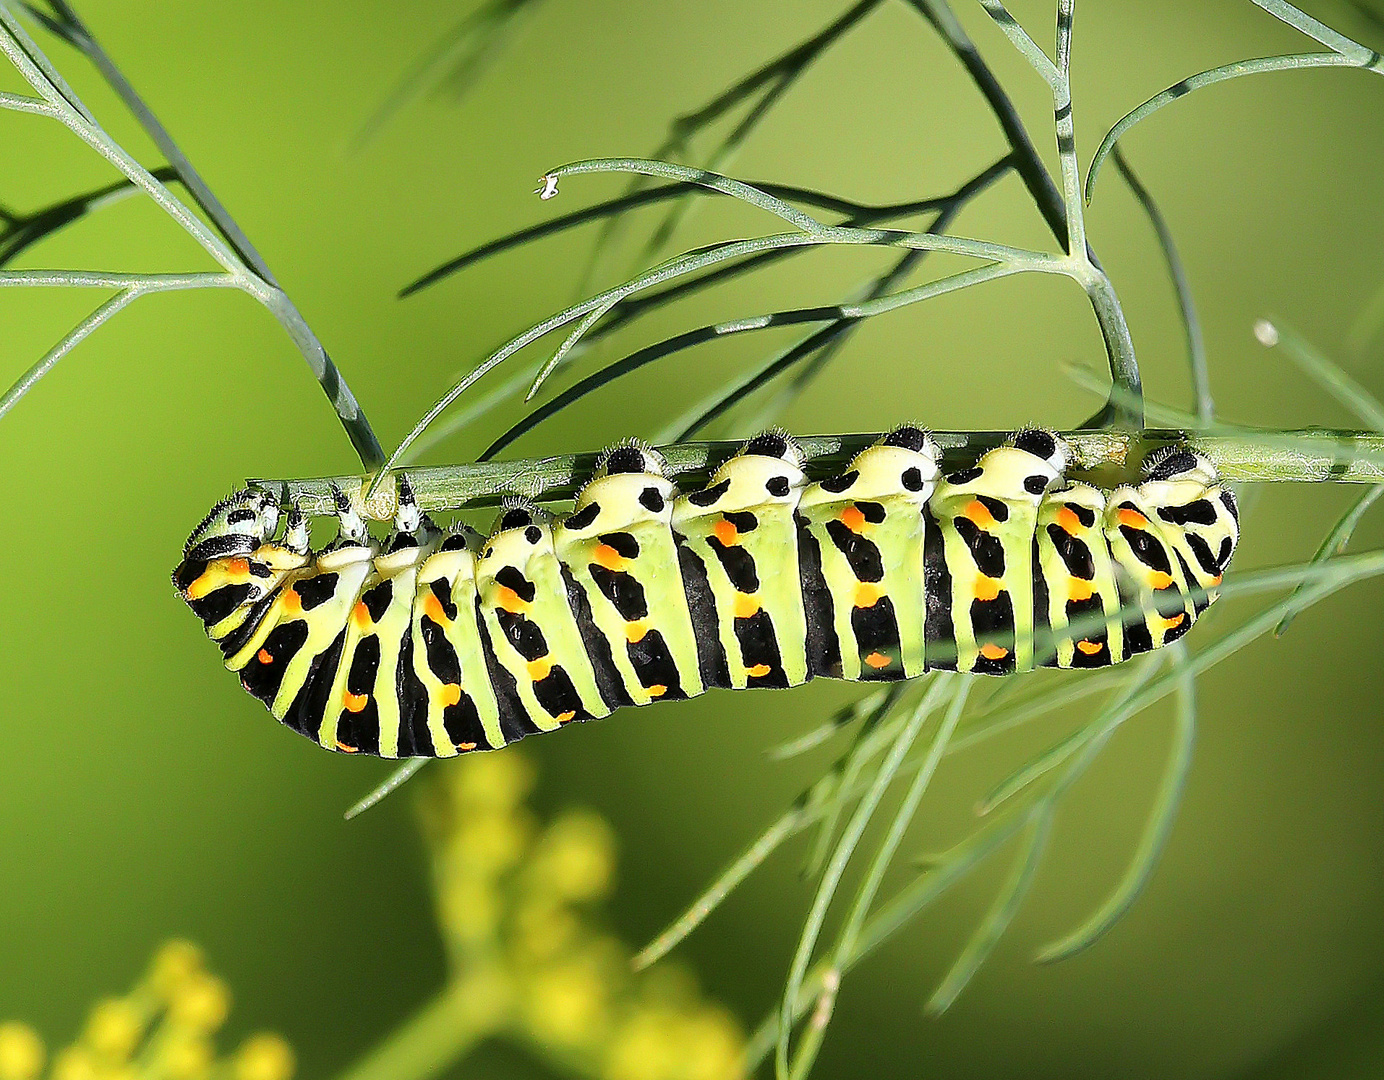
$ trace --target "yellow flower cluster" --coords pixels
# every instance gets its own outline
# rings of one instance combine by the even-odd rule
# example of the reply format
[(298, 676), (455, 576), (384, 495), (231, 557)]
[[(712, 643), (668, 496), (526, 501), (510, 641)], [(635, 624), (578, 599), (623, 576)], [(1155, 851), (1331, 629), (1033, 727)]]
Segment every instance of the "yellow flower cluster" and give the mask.
[(205, 969), (199, 949), (187, 942), (173, 941), (160, 948), (144, 977), (125, 997), (103, 999), (91, 1010), (81, 1037), (48, 1060), (42, 1039), (27, 1025), (14, 1022), (0, 1024), (0, 1080), (109, 1080), (292, 1080), (295, 1056), (287, 1043), (277, 1035), (261, 1034), (249, 1037), (229, 1059), (218, 1058), (213, 1037), (227, 1017), (231, 998), (225, 984)]
[(632, 972), (630, 948), (597, 925), (590, 908), (609, 894), (615, 870), (615, 842), (608, 824), (591, 811), (565, 811), (542, 828), (523, 803), (534, 778), (528, 761), (511, 750), (476, 755), (450, 765), (423, 800), (424, 821), (432, 852), (439, 916), (457, 987), (471, 987), (465, 998), (486, 1015), (482, 1023), (494, 1034), (507, 1035), (528, 1046), (561, 1071), (607, 1080), (740, 1080), (744, 1034), (729, 1012), (702, 997), (688, 974), (658, 967), (639, 977)]

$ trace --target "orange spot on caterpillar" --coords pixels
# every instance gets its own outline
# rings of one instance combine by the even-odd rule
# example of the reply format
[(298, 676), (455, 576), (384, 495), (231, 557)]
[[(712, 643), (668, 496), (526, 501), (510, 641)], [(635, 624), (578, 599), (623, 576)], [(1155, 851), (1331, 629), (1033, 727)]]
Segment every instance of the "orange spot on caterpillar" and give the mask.
[(1059, 509), (1055, 517), (1056, 524), (1070, 535), (1075, 536), (1079, 533), (1081, 526), (1079, 519), (1073, 510), (1065, 505)]
[(1083, 601), (1089, 599), (1093, 594), (1092, 583), (1081, 578), (1069, 577), (1068, 598), (1073, 601)]
[(974, 499), (963, 509), (963, 515), (979, 527), (987, 529), (996, 524), (994, 517), (988, 508), (978, 499)]
[(1168, 588), (1174, 584), (1174, 580), (1171, 574), (1163, 571), (1151, 570), (1148, 575), (1148, 581), (1150, 586), (1155, 590), (1163, 590)]
[(667, 693), (667, 686), (660, 684), (655, 684), (645, 688), (651, 698), (658, 698)]
[(1218, 574), (1209, 581), (1209, 586), (1219, 586), (1222, 581), (1222, 575)]
[(358, 748), (354, 747), (337, 740), (335, 744), (337, 750), (344, 753), (351, 754), (359, 753)]
[(605, 543), (601, 543), (595, 547), (592, 553), (592, 560), (605, 569), (612, 571), (617, 571), (622, 569), (626, 561), (615, 548)]
[(560, 724), (564, 724), (574, 719), (576, 715), (575, 711), (565, 711), (554, 718)]
[(990, 660), (999, 660), (1005, 658), (1010, 653), (1007, 648), (991, 643), (986, 643), (980, 647), (979, 651), (981, 656)]
[(1002, 589), (1001, 580), (984, 575), (978, 575), (974, 584), (973, 590), (976, 600), (989, 601), (996, 599)]
[(1076, 649), (1088, 656), (1094, 655), (1100, 652), (1102, 648), (1102, 643), (1094, 642), (1087, 640), (1080, 640), (1075, 643)]
[(770, 673), (771, 669), (768, 664), (760, 663), (746, 669), (746, 675), (757, 678), (766, 676)]
[(863, 658), (864, 663), (870, 667), (877, 670), (884, 668), (890, 665), (891, 661), (889, 657), (877, 651), (871, 653)]
[(256, 658), (259, 663), (266, 665), (273, 663), (274, 659), (273, 655), (263, 648), (256, 653)]
[(475, 750), (478, 745), (474, 742), (463, 742), (456, 745), (457, 750), (461, 752), (467, 752)]
[(1186, 612), (1180, 612), (1174, 616), (1166, 618), (1164, 621), (1165, 628), (1170, 629), (1176, 628), (1182, 624), (1186, 617)]
[(362, 694), (361, 695), (353, 694), (348, 690), (344, 692), (343, 701), (343, 706), (345, 710), (354, 713), (358, 713), (364, 710), (368, 702), (368, 695)]
[(732, 546), (738, 544), (738, 531), (735, 525), (723, 518), (714, 524), (712, 532), (723, 546)]
[(436, 624), (442, 625), (450, 621), (446, 615), (441, 602), (435, 594), (429, 590), (425, 596), (422, 607), (423, 613)]
[(1127, 508), (1121, 508), (1118, 512), (1117, 517), (1119, 524), (1138, 529), (1142, 529), (1148, 524), (1148, 519), (1140, 512)]
[(461, 698), (461, 688), (459, 684), (451, 683), (442, 685), (438, 693), (438, 699), (441, 705), (445, 708), (457, 705)]
[(290, 587), (284, 590), (281, 594), (280, 599), (281, 607), (285, 614), (296, 614), (302, 611), (301, 598), (297, 591)]
[(863, 513), (858, 507), (851, 505), (842, 510), (838, 519), (851, 531), (858, 534), (865, 530), (866, 520)]
[(249, 574), (249, 564), (247, 559), (240, 557), (225, 559), (224, 566), (225, 572), (229, 575), (239, 577), (245, 576)]
[(548, 657), (544, 656), (528, 662), (526, 668), (529, 677), (534, 683), (539, 682), (547, 678), (551, 671), (552, 665)]
[(734, 601), (733, 610), (734, 617), (740, 619), (747, 619), (753, 617), (760, 609), (760, 605), (756, 597), (750, 594), (742, 593), (737, 593)]
[(646, 620), (634, 620), (626, 623), (625, 629), (625, 633), (627, 640), (631, 645), (642, 641), (649, 631), (649, 627)]
[(861, 582), (855, 586), (854, 597), (854, 604), (855, 608), (867, 609), (873, 607), (885, 594), (881, 584)]
[(512, 589), (507, 586), (499, 586), (496, 591), (495, 601), (498, 606), (511, 613), (521, 613), (527, 610), (527, 603)]
[(352, 619), (357, 629), (362, 631), (368, 628), (372, 621), (367, 605), (362, 601), (358, 601), (352, 612)]

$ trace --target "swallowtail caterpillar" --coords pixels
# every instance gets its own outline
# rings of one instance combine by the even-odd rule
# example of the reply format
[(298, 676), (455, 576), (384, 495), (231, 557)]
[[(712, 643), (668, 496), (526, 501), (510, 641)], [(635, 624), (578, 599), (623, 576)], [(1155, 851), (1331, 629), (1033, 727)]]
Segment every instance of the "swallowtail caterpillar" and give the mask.
[(843, 474), (810, 484), (794, 441), (775, 431), (751, 438), (698, 491), (678, 492), (655, 451), (631, 443), (608, 450), (566, 517), (554, 518), (533, 504), (509, 500), (488, 538), (460, 525), (440, 529), (417, 505), (405, 475), (391, 534), (381, 543), (338, 491), (338, 538), (313, 552), (304, 515), (265, 490), (244, 490), (217, 505), (190, 538), (172, 580), (248, 690), (282, 722), (329, 749), (388, 757), (443, 756), (494, 748), (572, 721), (603, 717), (620, 707), (695, 696), (710, 688), (792, 687), (816, 676), (862, 681), (906, 680), (934, 668), (1004, 676), (1041, 666), (1096, 669), (1181, 638), (1212, 600), (1238, 540), (1237, 504), (1207, 459), (1177, 446), (1149, 458), (1142, 483), (1107, 491), (1064, 479), (1069, 450), (1053, 433), (1025, 429), (960, 472), (939, 476), (937, 446), (918, 428), (901, 426), (858, 454)]

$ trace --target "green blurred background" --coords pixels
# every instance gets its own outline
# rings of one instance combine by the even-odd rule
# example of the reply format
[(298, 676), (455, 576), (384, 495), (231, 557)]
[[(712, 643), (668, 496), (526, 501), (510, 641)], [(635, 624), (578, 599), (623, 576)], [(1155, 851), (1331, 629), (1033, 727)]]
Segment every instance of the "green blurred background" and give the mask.
[[(91, 1000), (126, 986), (157, 942), (176, 933), (199, 941), (237, 994), (234, 1030), (280, 1029), (298, 1049), (303, 1077), (332, 1076), (409, 1015), (443, 978), (420, 841), (407, 794), (348, 824), (341, 812), (391, 767), (327, 754), (275, 724), (239, 689), (167, 583), (183, 539), (209, 505), (245, 477), (351, 472), (355, 460), (317, 386), (273, 319), (242, 295), (210, 291), (144, 298), (61, 363), (0, 426), (6, 571), (0, 581), (0, 1016), (29, 1019), (56, 1042), (75, 1030)], [(1382, 586), (1375, 582), (1341, 594), (1301, 617), (1283, 641), (1261, 641), (1201, 680), (1203, 723), (1188, 792), (1165, 859), (1134, 912), (1094, 949), (1053, 969), (1030, 965), (1033, 950), (1078, 922), (1116, 880), (1140, 829), (1169, 743), (1166, 711), (1129, 724), (1063, 807), (1048, 862), (1009, 937), (948, 1015), (924, 1021), (920, 1007), (994, 893), (1004, 864), (979, 875), (847, 978), (818, 1076), (1230, 1077), (1384, 1076), (1384, 738), (1378, 705)], [(338, 361), (388, 448), (459, 373), (522, 327), (570, 301), (589, 256), (591, 234), (571, 234), (499, 258), (401, 303), (396, 288), (468, 246), (618, 191), (616, 178), (572, 178), (552, 205), (530, 196), (537, 176), (566, 159), (648, 153), (670, 121), (832, 19), (844, 0), (550, 1), (460, 103), (437, 96), (409, 105), (364, 149), (353, 140), (403, 72), (472, 2), (197, 3), (85, 0), (79, 9), (250, 236)], [(1203, 314), (1219, 411), (1230, 419), (1286, 427), (1353, 420), (1249, 333), (1255, 317), (1281, 317), (1382, 393), (1381, 340), (1352, 357), (1346, 331), (1384, 279), (1384, 80), (1330, 69), (1241, 80), (1180, 101), (1131, 135), (1125, 148), (1175, 228)], [(838, 684), (781, 694), (714, 695), (531, 740), (541, 808), (586, 803), (610, 818), (622, 842), (614, 928), (643, 943), (832, 757), (831, 747), (785, 764), (763, 754), (854, 694)], [(1063, 279), (1013, 278), (874, 320), (784, 420), (794, 432), (871, 431), (908, 419), (947, 429), (1074, 424), (1096, 404), (1059, 373), (1063, 361), (1104, 362), (1080, 291)], [(832, 50), (773, 113), (731, 168), (740, 177), (813, 185), (868, 202), (947, 192), (1004, 152), (1000, 132), (950, 55), (904, 5), (888, 5)], [(1078, 144), (1086, 156), (1121, 113), (1184, 74), (1238, 58), (1311, 47), (1247, 2), (1102, 2), (1078, 11), (1074, 73)], [(775, 998), (810, 895), (796, 847), (761, 871), (680, 950), (707, 987), (752, 1025)], [(1184, 405), (1189, 389), (1174, 301), (1152, 232), (1113, 170), (1102, 177), (1088, 229), (1126, 304), (1150, 395)], [(746, 336), (646, 368), (527, 438), (525, 454), (588, 449), (650, 429), (789, 337)], [(601, 359), (700, 322), (840, 299), (883, 261), (877, 252), (826, 250), (663, 312), (603, 349)], [(132, 199), (32, 249), (19, 265), (160, 271), (204, 268), (205, 257), (148, 203)], [(114, 178), (98, 158), (51, 120), (0, 114), (0, 201), (28, 210)], [(1249, 493), (1240, 569), (1307, 558), (1352, 493), (1287, 485)], [(964, 828), (976, 795), (1071, 726), (1059, 717), (948, 763), (906, 851), (929, 850)], [(0, 384), (13, 379), (100, 299), (91, 293), (0, 291)], [(956, 232), (1017, 243), (1051, 243), (1012, 177), (963, 213)], [(957, 7), (1049, 150), (1046, 90), (964, 0)], [(152, 164), (158, 157), (79, 58), (49, 39), (51, 54), (115, 135)], [(773, 228), (763, 217), (720, 204), (697, 213), (678, 246)], [(432, 456), (465, 462), (519, 414), (517, 403)], [(1378, 48), (1384, 34), (1346, 4), (1319, 3), (1312, 12)], [(497, 1053), (463, 1066), (457, 1075), (529, 1075), (525, 1058)], [(1051, 4), (1013, 5), (1040, 40), (1050, 40)], [(1252, 608), (1227, 601), (1211, 620), (1225, 628)], [(1356, 536), (1361, 551), (1384, 539), (1377, 515)]]

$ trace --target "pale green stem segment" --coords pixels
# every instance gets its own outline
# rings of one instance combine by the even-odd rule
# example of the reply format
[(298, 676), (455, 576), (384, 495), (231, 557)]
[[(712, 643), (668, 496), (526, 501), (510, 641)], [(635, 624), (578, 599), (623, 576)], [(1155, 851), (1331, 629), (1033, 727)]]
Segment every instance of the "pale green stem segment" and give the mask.
[(981, 0), (982, 7), (1049, 87), (1052, 95), (1055, 138), (1059, 156), (1070, 275), (1083, 286), (1099, 323), (1110, 363), (1112, 386), (1105, 408), (1087, 424), (1091, 426), (1113, 426), (1134, 431), (1143, 426), (1142, 387), (1132, 338), (1117, 295), (1107, 275), (1093, 257), (1086, 239), (1079, 161), (1077, 157), (1070, 77), (1070, 62), (1075, 0), (1057, 0), (1056, 62), (1049, 58), (1006, 9), (1002, 0)]
[(492, 986), (482, 977), (461, 978), (448, 984), (439, 995), (416, 1012), (381, 1045), (339, 1076), (337, 1080), (428, 1080), (462, 1057), (479, 1042), (499, 1033), (502, 1026), (499, 1020), (505, 1006), (497, 1006), (486, 997), (503, 997), (506, 989), (497, 979)]
[[(1142, 432), (1081, 430), (1058, 433), (1072, 447), (1074, 470), (1133, 470), (1149, 451), (1168, 445), (1191, 445), (1205, 455), (1228, 482), (1317, 482), (1384, 483), (1384, 435), (1361, 431), (1314, 429), (1257, 432), (1252, 434), (1209, 434), (1177, 429), (1146, 429)], [(434, 511), (498, 504), (506, 494), (547, 501), (569, 499), (592, 477), (599, 454), (593, 453), (406, 470), (421, 509)], [(283, 495), (311, 515), (335, 513), (333, 486), (339, 488), (366, 515), (381, 522), (392, 518), (398, 506), (392, 477), (367, 500), (363, 495), (372, 478), (347, 475), (294, 480), (252, 479), (248, 483)], [(740, 442), (687, 442), (659, 448), (666, 460), (668, 476), (691, 487), (708, 479), (712, 471), (739, 449)], [(796, 439), (814, 476), (838, 475), (854, 455), (880, 438), (879, 434), (804, 437)], [(972, 463), (982, 452), (1004, 443), (1009, 432), (933, 432), (947, 467)]]

